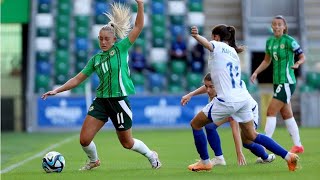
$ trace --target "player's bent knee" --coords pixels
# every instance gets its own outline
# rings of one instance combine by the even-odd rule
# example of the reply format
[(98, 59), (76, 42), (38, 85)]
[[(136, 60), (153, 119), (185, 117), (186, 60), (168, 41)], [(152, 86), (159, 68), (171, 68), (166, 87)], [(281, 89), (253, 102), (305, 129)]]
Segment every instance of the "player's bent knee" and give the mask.
[(85, 147), (89, 145), (91, 141), (89, 141), (89, 140), (84, 138), (80, 138), (80, 142), (81, 146)]
[(131, 142), (121, 142), (121, 144), (123, 147), (123, 148), (127, 149), (131, 149), (133, 147), (133, 143)]

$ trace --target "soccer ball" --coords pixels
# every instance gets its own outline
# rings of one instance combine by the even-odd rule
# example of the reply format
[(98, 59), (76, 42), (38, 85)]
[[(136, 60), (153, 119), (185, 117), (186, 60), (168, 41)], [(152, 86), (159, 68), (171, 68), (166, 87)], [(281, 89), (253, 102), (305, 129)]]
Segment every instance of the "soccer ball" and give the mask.
[(54, 172), (58, 172), (58, 173), (62, 172), (62, 171), (65, 166), (65, 160), (61, 153), (54, 151), (50, 151), (52, 152), (49, 152), (43, 157), (42, 162), (42, 167), (45, 171), (45, 172), (49, 173)]

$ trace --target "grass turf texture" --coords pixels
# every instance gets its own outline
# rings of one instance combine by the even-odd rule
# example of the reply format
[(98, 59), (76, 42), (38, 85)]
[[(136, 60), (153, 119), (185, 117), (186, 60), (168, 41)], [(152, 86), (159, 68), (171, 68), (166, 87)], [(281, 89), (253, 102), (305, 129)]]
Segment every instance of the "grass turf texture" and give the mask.
[[(193, 143), (192, 133), (190, 129), (166, 130), (134, 130), (133, 134), (135, 138), (142, 140), (152, 149), (157, 151), (163, 166), (157, 170), (152, 169), (147, 159), (137, 153), (124, 149), (118, 141), (114, 130), (101, 131), (97, 135), (94, 140), (97, 146), (99, 157), (101, 161), (101, 166), (94, 170), (82, 172), (77, 170), (85, 163), (87, 159), (79, 144), (77, 133), (73, 132), (67, 133), (34, 133), (30, 134), (20, 133), (2, 133), (1, 154), (1, 170), (20, 162), (69, 137), (74, 137), (72, 140), (51, 150), (54, 150), (62, 153), (66, 160), (66, 166), (62, 173), (45, 173), (41, 166), (42, 158), (44, 154), (6, 173), (1, 174), (1, 180), (21, 179), (25, 180), (42, 179), (72, 179), (80, 180), (95, 179), (140, 179), (163, 179), (167, 180), (174, 179), (199, 179), (203, 180), (208, 179), (248, 179), (253, 180), (288, 179), (292, 180), (297, 179), (301, 180), (316, 179), (320, 176), (320, 166), (320, 142), (318, 138), (320, 134), (320, 128), (301, 128), (300, 132), (305, 149), (305, 153), (300, 155), (300, 161), (301, 169), (295, 172), (289, 172), (286, 163), (281, 157), (277, 156), (277, 158), (272, 164), (255, 164), (256, 157), (247, 150), (243, 149), (247, 162), (248, 166), (238, 166), (231, 131), (228, 127), (218, 129), (221, 138), (224, 155), (227, 162), (227, 166), (217, 166), (208, 172), (192, 172), (187, 170), (187, 166), (199, 158)], [(286, 130), (282, 128), (277, 128), (273, 137), (284, 147), (290, 150), (292, 142)], [(213, 152), (208, 146), (211, 158), (213, 157)]]

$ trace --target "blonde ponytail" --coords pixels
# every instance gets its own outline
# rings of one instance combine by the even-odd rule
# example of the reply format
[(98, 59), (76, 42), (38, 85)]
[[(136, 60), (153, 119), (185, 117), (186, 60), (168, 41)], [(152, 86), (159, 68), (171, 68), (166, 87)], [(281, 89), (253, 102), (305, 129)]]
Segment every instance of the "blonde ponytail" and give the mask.
[(130, 17), (131, 18), (130, 12), (131, 14), (130, 7), (120, 3), (112, 3), (111, 6), (112, 12), (110, 13), (108, 12), (104, 13), (110, 20), (108, 24), (103, 27), (102, 29), (106, 30), (110, 30), (112, 29), (116, 36), (122, 39), (127, 36), (129, 32), (131, 29)]

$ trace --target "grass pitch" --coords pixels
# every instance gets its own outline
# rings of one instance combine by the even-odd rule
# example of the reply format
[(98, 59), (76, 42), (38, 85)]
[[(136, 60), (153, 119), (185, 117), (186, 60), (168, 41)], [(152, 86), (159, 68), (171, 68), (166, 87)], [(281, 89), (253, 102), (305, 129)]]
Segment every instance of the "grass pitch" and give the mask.
[[(203, 180), (208, 179), (216, 179), (220, 180), (229, 179), (267, 180), (276, 179), (302, 180), (313, 179), (318, 179), (320, 174), (320, 142), (319, 138), (320, 132), (320, 128), (301, 128), (300, 133), (305, 149), (305, 153), (300, 155), (300, 161), (301, 169), (295, 172), (289, 172), (285, 161), (277, 155), (277, 159), (271, 164), (255, 164), (256, 157), (247, 150), (243, 149), (247, 162), (247, 166), (238, 166), (231, 131), (229, 128), (221, 128), (218, 130), (221, 137), (222, 145), (224, 156), (227, 162), (227, 166), (217, 166), (208, 172), (192, 172), (187, 170), (187, 166), (199, 158), (194, 145), (191, 129), (149, 130), (134, 130), (133, 134), (135, 138), (139, 139), (146, 143), (150, 148), (157, 151), (163, 166), (157, 170), (152, 169), (147, 159), (139, 154), (123, 148), (118, 141), (114, 130), (105, 130), (98, 133), (94, 140), (98, 150), (98, 154), (102, 164), (99, 168), (89, 171), (81, 172), (77, 170), (85, 163), (87, 159), (79, 143), (78, 132), (62, 133), (2, 133), (1, 136), (2, 141), (1, 146), (1, 179), (6, 180), (20, 179), (25, 180), (44, 179), (48, 180), (55, 179), (77, 180), (98, 179), (120, 179), (139, 180), (148, 179), (180, 180), (199, 179)], [(66, 160), (66, 166), (61, 173), (45, 173), (41, 166), (42, 158), (45, 152), (53, 150), (62, 153)], [(284, 147), (290, 150), (292, 142), (286, 130), (282, 128), (277, 128), (273, 137)], [(61, 142), (69, 138), (71, 139), (60, 146), (55, 147), (54, 144)], [(211, 157), (213, 157), (213, 152), (208, 146)]]

